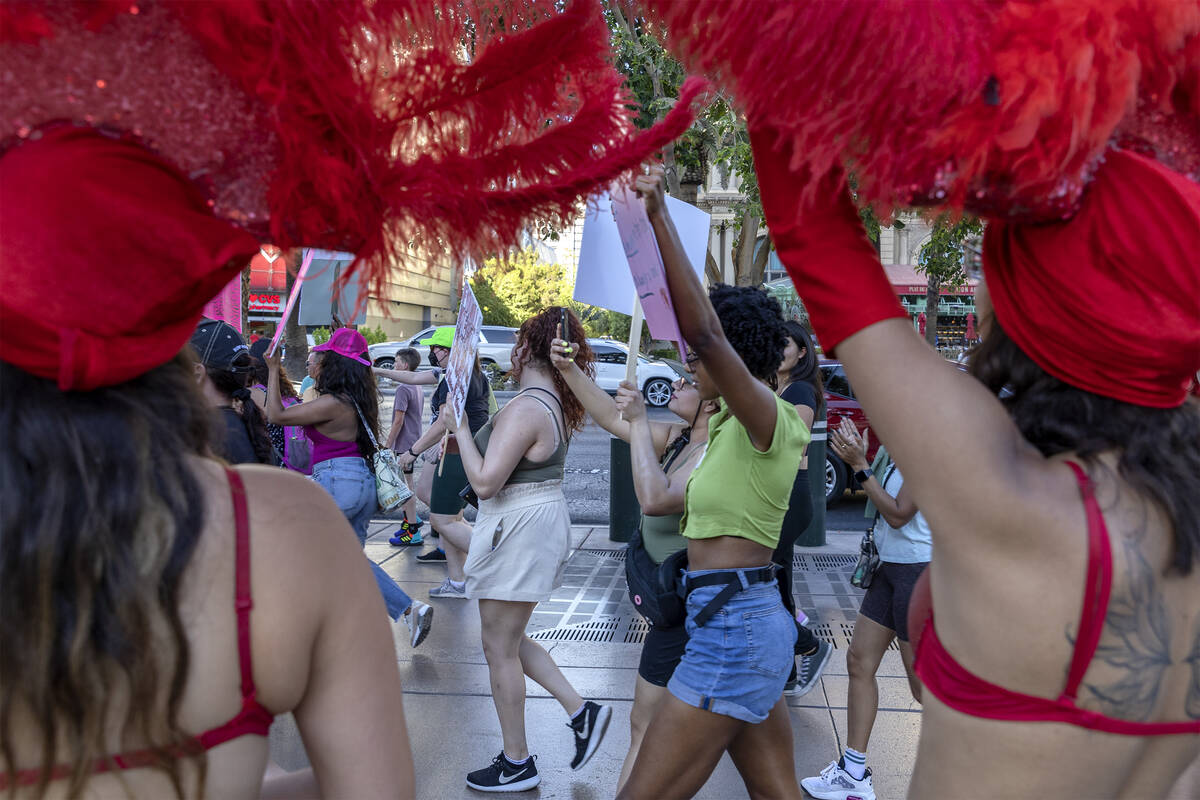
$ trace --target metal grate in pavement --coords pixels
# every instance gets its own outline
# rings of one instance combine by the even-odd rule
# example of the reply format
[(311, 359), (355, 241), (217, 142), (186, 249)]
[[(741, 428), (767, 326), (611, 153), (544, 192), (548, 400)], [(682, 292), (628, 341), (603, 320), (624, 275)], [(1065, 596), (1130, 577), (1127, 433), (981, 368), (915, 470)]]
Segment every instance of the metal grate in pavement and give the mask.
[(620, 616), (593, 620), (582, 623), (545, 629), (529, 634), (530, 638), (539, 641), (564, 641), (598, 643), (611, 643), (622, 619)]
[(606, 558), (623, 561), (625, 560), (626, 551), (623, 549), (581, 549), (577, 551), (579, 554), (601, 558)]
[(824, 571), (833, 570), (840, 571), (855, 566), (857, 559), (857, 555), (830, 554), (796, 554), (793, 559), (794, 568), (798, 570), (806, 570)]
[(649, 624), (639, 615), (635, 615), (631, 620), (625, 635), (624, 642), (627, 643), (640, 644), (644, 642), (649, 630)]

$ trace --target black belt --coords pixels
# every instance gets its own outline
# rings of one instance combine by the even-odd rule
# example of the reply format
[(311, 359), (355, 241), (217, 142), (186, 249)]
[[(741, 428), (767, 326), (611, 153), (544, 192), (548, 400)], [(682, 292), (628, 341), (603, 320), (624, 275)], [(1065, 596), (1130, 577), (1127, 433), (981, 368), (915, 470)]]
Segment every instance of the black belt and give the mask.
[(715, 572), (694, 577), (684, 576), (684, 598), (696, 589), (708, 586), (719, 585), (725, 586), (717, 595), (699, 611), (693, 621), (700, 628), (727, 603), (734, 594), (752, 585), (769, 582), (775, 579), (777, 565), (771, 564), (764, 567), (748, 570), (734, 570)]

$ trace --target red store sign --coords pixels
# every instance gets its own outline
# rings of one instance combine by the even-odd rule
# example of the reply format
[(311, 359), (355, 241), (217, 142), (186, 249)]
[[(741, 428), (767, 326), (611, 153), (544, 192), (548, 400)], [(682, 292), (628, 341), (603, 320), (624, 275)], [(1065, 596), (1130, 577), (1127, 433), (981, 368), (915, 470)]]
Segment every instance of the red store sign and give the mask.
[(284, 295), (276, 293), (250, 293), (248, 297), (248, 308), (250, 312), (265, 312), (282, 313), (284, 302)]

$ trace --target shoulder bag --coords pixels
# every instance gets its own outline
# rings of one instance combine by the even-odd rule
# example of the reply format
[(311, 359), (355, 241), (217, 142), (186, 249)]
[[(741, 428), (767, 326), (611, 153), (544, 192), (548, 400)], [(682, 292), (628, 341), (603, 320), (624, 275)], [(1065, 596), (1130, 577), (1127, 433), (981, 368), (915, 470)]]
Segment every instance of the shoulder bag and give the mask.
[(356, 402), (354, 404), (360, 420), (375, 450), (373, 460), (377, 492), (378, 506), (384, 512), (393, 511), (411, 498), (412, 492), (403, 480), (402, 473), (393, 451), (388, 448), (381, 448)]

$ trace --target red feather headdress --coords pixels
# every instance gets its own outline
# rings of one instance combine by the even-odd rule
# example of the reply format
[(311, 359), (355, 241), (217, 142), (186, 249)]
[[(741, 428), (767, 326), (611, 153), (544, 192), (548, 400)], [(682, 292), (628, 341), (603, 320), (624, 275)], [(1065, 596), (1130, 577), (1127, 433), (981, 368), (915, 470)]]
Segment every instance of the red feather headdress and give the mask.
[(1200, 2), (1193, 0), (954, 0), (943, 2), (896, 0), (763, 0), (735, 4), (722, 0), (642, 0), (651, 15), (667, 28), (667, 44), (692, 68), (706, 74), (731, 91), (753, 124), (785, 131), (794, 141), (795, 167), (808, 166), (815, 177), (842, 161), (857, 174), (861, 198), (885, 212), (897, 206), (933, 205), (1015, 218), (1060, 218), (1072, 213), (1105, 148), (1114, 143), (1150, 155), (1194, 180), (1200, 180)]

